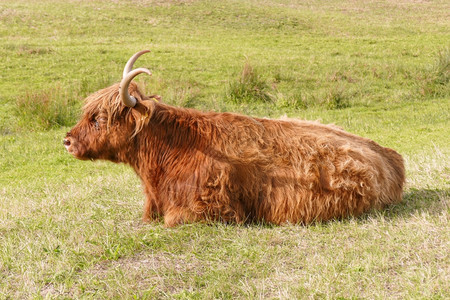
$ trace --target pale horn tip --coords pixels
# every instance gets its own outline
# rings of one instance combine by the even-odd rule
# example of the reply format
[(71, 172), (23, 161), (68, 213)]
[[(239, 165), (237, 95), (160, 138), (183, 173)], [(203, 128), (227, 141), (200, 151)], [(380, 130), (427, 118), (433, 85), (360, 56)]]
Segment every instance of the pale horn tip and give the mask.
[(127, 74), (131, 71), (136, 60), (142, 55), (146, 53), (150, 52), (150, 50), (143, 50), (134, 54), (127, 62), (123, 71), (123, 76), (122, 78), (126, 77)]

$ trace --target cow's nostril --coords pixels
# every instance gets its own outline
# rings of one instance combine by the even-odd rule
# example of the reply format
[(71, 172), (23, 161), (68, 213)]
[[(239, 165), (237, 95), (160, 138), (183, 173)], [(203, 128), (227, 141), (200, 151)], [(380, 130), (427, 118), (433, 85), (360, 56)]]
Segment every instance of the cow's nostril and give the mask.
[(65, 139), (64, 138), (63, 143), (65, 146), (70, 146), (71, 143), (69, 139)]

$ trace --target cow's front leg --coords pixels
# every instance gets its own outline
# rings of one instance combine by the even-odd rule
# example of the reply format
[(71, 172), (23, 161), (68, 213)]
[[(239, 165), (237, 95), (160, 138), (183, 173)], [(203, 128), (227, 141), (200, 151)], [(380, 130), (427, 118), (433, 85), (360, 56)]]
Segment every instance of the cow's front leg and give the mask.
[(155, 201), (151, 199), (147, 198), (144, 204), (143, 212), (142, 217), (142, 221), (145, 223), (151, 223), (156, 220), (158, 219), (159, 215), (157, 209), (155, 205)]
[(186, 208), (176, 206), (178, 207), (172, 207), (167, 210), (164, 214), (164, 223), (165, 227), (174, 227), (178, 225), (195, 222), (199, 220), (199, 215), (198, 215), (194, 213), (190, 210)]
[(145, 188), (146, 199), (144, 205), (142, 219), (144, 223), (151, 223), (156, 220), (161, 216), (161, 206), (158, 201), (156, 196), (152, 190), (151, 188)]

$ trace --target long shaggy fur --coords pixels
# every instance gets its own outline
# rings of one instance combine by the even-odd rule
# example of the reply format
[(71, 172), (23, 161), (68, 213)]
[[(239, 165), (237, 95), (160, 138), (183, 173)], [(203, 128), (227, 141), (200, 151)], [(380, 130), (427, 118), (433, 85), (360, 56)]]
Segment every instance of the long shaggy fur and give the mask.
[(395, 151), (381, 146), (371, 140), (348, 133), (335, 126), (293, 119), (282, 119), (278, 120), (255, 118), (229, 113), (202, 112), (190, 109), (177, 108), (155, 101), (156, 96), (145, 97), (133, 82), (128, 92), (138, 99), (138, 105), (131, 109), (120, 104), (117, 84), (87, 97), (83, 118), (66, 136), (72, 141), (68, 151), (79, 159), (103, 159), (130, 164), (141, 178), (146, 196), (143, 219), (148, 222), (164, 216), (165, 225), (172, 226), (187, 222), (203, 221), (244, 222), (262, 221), (275, 224), (292, 223), (304, 224), (349, 216), (357, 216), (366, 211), (400, 201), (405, 177), (402, 157)]

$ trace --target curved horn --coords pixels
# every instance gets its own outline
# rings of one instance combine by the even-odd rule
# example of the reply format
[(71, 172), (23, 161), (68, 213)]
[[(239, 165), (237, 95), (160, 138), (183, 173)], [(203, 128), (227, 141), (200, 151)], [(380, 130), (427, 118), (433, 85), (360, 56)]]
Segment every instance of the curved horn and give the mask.
[(128, 61), (125, 66), (123, 73), (123, 77), (124, 79), (131, 70), (132, 70), (134, 62), (142, 55), (146, 53), (150, 52), (150, 50), (142, 50), (142, 51), (135, 53)]
[(133, 107), (135, 106), (137, 101), (135, 97), (129, 95), (128, 88), (130, 83), (133, 79), (133, 78), (142, 73), (146, 73), (151, 76), (152, 74), (148, 69), (144, 68), (138, 68), (127, 73), (124, 77), (120, 83), (119, 88), (119, 92), (122, 102), (128, 107)]

